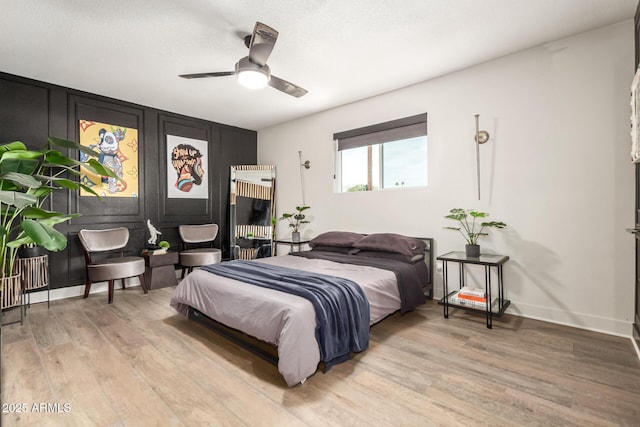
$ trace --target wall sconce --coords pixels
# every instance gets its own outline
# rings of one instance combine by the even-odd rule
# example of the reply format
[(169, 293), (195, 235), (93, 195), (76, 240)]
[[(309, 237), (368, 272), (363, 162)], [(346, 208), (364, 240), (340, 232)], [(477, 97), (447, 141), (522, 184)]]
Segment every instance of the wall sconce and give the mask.
[(310, 162), (311, 161), (307, 160), (303, 162), (302, 159), (302, 152), (298, 151), (299, 156), (300, 174), (301, 189), (303, 206), (306, 206), (305, 195), (305, 183), (304, 179), (303, 168), (306, 169), (310, 169)]
[(475, 135), (476, 149), (476, 160), (477, 182), (477, 188), (478, 200), (482, 199), (480, 191), (481, 187), (480, 178), (480, 155), (479, 148), (480, 144), (484, 144), (488, 141), (490, 136), (488, 132), (479, 130), (479, 114), (476, 114), (475, 117), (476, 131)]
[(299, 155), (300, 166), (305, 168), (306, 169), (310, 169), (310, 162), (311, 161), (307, 160), (303, 162), (302, 163), (301, 151), (298, 151)]

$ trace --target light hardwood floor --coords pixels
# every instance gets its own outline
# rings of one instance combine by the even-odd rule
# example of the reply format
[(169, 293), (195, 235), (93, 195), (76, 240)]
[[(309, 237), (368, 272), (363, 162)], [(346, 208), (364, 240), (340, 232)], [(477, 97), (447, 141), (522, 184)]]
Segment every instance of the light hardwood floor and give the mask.
[[(492, 426), (511, 425), (640, 425), (640, 364), (630, 340), (507, 315), (495, 322), (493, 331), (486, 329), (483, 316), (453, 310), (449, 320), (443, 319), (441, 307), (432, 302), (405, 316), (394, 315), (372, 328), (370, 348), (326, 373), (318, 372), (303, 385), (288, 388), (274, 367), (201, 326), (176, 314), (168, 305), (172, 288), (155, 290), (144, 296), (138, 288), (116, 291), (113, 305), (106, 305), (106, 294), (54, 301), (48, 311), (45, 304), (36, 304), (29, 309), (26, 324), (2, 327), (2, 390), (3, 410), (3, 426), (37, 425), (178, 426), (220, 425), (279, 426), (488, 425)], [(15, 413), (16, 404), (27, 406), (27, 413)]]

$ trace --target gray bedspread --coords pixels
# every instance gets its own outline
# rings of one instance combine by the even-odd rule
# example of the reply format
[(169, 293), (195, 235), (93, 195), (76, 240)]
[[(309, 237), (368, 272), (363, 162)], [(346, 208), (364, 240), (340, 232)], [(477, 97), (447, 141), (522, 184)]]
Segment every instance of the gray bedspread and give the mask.
[(350, 352), (359, 352), (365, 350), (369, 343), (369, 323), (370, 317), (369, 304), (362, 288), (350, 280), (340, 277), (303, 271), (279, 266), (240, 260), (201, 267), (204, 270), (222, 276), (238, 280), (255, 285), (288, 293), (302, 297), (310, 301), (314, 307), (316, 316), (316, 337), (320, 350), (320, 358), (328, 369), (335, 364), (348, 360)]
[(362, 257), (355, 255), (342, 254), (333, 252), (317, 251), (303, 251), (288, 254), (295, 256), (299, 256), (312, 259), (321, 259), (336, 262), (375, 267), (387, 270), (394, 272), (397, 278), (399, 291), (401, 300), (401, 314), (415, 309), (418, 305), (426, 303), (426, 298), (423, 291), (422, 286), (428, 283), (429, 279), (429, 275), (427, 267), (424, 262), (408, 263), (389, 259)]

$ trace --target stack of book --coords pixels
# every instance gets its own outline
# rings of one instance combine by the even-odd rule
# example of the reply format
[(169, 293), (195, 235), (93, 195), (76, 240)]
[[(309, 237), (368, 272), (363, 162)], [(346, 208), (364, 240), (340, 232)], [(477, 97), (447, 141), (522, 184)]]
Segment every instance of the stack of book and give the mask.
[(166, 254), (168, 250), (167, 248), (161, 248), (151, 249), (147, 248), (147, 249), (142, 250), (142, 254), (145, 255), (157, 255)]
[(472, 288), (465, 286), (460, 289), (458, 293), (458, 298), (462, 299), (481, 303), (486, 304), (486, 293), (484, 289), (480, 289)]
[(484, 289), (477, 289), (464, 286), (451, 298), (451, 303), (457, 304), (480, 308), (486, 308), (487, 300), (486, 293)]

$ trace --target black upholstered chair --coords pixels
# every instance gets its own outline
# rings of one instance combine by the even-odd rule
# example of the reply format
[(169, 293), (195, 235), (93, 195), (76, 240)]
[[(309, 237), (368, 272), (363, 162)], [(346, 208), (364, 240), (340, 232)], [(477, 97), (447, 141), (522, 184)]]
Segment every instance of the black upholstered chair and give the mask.
[[(88, 297), (92, 282), (107, 281), (109, 286), (108, 297), (108, 304), (113, 302), (114, 281), (120, 279), (124, 288), (124, 278), (138, 277), (145, 295), (148, 291), (144, 282), (145, 263), (143, 258), (135, 256), (123, 257), (123, 248), (127, 245), (129, 237), (129, 230), (123, 227), (110, 229), (96, 230), (83, 229), (79, 231), (79, 236), (83, 249), (86, 267), (86, 276), (84, 298)], [(113, 256), (102, 259), (92, 260), (92, 254), (109, 252), (118, 252), (119, 256)]]
[[(218, 233), (219, 228), (217, 224), (206, 224), (202, 225), (179, 225), (179, 233), (183, 243), (183, 249), (179, 254), (180, 263), (182, 267), (181, 279), (185, 277), (185, 272), (192, 272), (194, 267), (199, 267), (204, 265), (215, 264), (221, 262), (221, 250), (213, 247), (213, 243)], [(202, 245), (207, 243), (209, 247), (200, 247), (189, 249), (189, 246)]]

